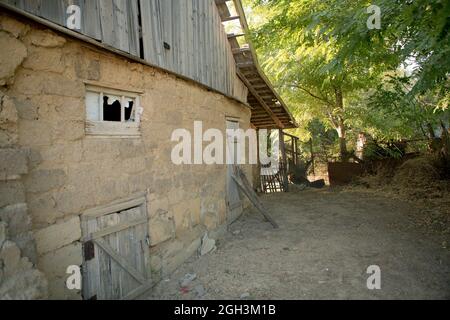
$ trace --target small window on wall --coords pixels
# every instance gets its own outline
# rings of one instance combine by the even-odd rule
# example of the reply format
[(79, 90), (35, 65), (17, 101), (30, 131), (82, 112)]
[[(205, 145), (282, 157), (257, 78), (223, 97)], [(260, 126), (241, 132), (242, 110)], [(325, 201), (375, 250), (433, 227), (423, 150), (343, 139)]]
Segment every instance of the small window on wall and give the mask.
[(88, 135), (107, 136), (120, 136), (127, 137), (140, 135), (139, 125), (142, 112), (139, 93), (136, 93), (99, 87), (86, 86), (86, 132)]

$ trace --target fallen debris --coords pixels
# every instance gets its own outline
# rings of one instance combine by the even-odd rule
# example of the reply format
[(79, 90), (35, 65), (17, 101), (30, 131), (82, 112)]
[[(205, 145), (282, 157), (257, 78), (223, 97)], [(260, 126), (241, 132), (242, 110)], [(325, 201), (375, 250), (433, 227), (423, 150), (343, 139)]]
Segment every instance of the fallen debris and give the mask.
[(180, 293), (184, 294), (188, 294), (190, 291), (191, 290), (187, 287), (181, 287), (180, 289)]
[(216, 241), (213, 239), (211, 239), (209, 238), (207, 233), (206, 233), (202, 240), (202, 245), (200, 251), (200, 255), (203, 256), (209, 253), (210, 253), (214, 252), (217, 248), (216, 245)]
[(180, 279), (180, 286), (183, 288), (185, 288), (189, 286), (197, 277), (197, 276), (198, 275), (189, 273), (184, 276), (184, 277)]
[(326, 186), (325, 181), (324, 179), (320, 179), (320, 180), (313, 181), (309, 183), (309, 187), (319, 189), (324, 188)]
[(241, 230), (236, 230), (231, 233), (236, 236), (240, 234), (241, 232)]
[(248, 299), (250, 297), (250, 293), (246, 292), (247, 293), (243, 293), (240, 297), (241, 300)]
[(197, 285), (194, 289), (194, 290), (196, 294), (197, 298), (202, 298), (204, 295), (205, 297), (206, 291), (203, 285)]

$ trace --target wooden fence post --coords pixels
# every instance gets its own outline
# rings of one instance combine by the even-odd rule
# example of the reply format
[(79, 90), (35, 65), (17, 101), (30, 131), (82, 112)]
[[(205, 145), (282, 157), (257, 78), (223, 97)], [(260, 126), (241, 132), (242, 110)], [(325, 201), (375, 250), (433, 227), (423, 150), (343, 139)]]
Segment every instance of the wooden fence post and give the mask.
[(284, 133), (282, 129), (279, 129), (279, 133), (280, 149), (282, 157), (282, 163), (281, 167), (284, 168), (283, 173), (283, 177), (284, 191), (287, 192), (289, 191), (289, 185), (287, 168), (286, 149), (284, 139)]

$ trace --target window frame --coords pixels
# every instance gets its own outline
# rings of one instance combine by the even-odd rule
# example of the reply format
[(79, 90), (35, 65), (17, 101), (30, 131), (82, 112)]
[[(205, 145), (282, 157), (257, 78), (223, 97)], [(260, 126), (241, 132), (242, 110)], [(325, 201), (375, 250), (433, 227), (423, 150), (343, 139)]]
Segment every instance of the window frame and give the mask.
[[(85, 128), (86, 135), (91, 136), (102, 137), (137, 138), (141, 136), (140, 127), (142, 111), (141, 100), (142, 92), (132, 91), (125, 89), (114, 88), (95, 84), (85, 83), (85, 117), (86, 124)], [(111, 95), (119, 97), (121, 100), (121, 121), (103, 121), (105, 120), (96, 121), (87, 119), (88, 111), (87, 97), (88, 93), (93, 93), (98, 94), (99, 114), (99, 118), (103, 120), (103, 99), (104, 95)], [(125, 121), (125, 108), (124, 103), (127, 97), (134, 99), (134, 121)]]

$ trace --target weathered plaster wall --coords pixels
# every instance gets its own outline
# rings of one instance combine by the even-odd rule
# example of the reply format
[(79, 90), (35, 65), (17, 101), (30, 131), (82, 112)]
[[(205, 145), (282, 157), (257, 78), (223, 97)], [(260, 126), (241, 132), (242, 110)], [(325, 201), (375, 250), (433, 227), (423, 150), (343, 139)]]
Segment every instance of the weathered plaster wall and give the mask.
[[(226, 181), (226, 166), (184, 165), (175, 167), (169, 158), (174, 143), (170, 142), (172, 131), (178, 128), (193, 130), (193, 121), (202, 120), (205, 128), (217, 128), (225, 130), (227, 116), (240, 118), (242, 128), (249, 128), (250, 112), (244, 105), (191, 83), (147, 66), (132, 62), (94, 47), (58, 34), (20, 18), (0, 13), (0, 57), (1, 61), (0, 82), (3, 101), (17, 125), (9, 127), (4, 125), (0, 134), (0, 147), (14, 146), (27, 150), (27, 171), (22, 173), (24, 190), (13, 194), (27, 204), (36, 245), (37, 265), (48, 277), (50, 296), (54, 298), (80, 298), (80, 293), (65, 289), (66, 269), (68, 265), (82, 265), (80, 216), (84, 211), (144, 191), (148, 197), (149, 230), (151, 242), (151, 268), (155, 280), (171, 272), (182, 262), (196, 251), (205, 232), (209, 230), (213, 233), (223, 229), (227, 219), (225, 199)], [(141, 126), (143, 136), (138, 139), (98, 138), (85, 136), (85, 80), (94, 81), (105, 86), (122, 87), (143, 90), (142, 105), (144, 109)], [(14, 181), (9, 183), (1, 188), (14, 188)]]
[(32, 231), (32, 225), (26, 201), (26, 194), (23, 179), (28, 173), (28, 161), (29, 149), (18, 146), (19, 136), (19, 116), (13, 99), (6, 94), (6, 88), (11, 82), (18, 67), (26, 55), (26, 47), (15, 39), (23, 29), (13, 20), (2, 20), (2, 30), (0, 34), (1, 57), (0, 62), (0, 95), (0, 300), (11, 299), (42, 299), (47, 297), (47, 282), (44, 275), (36, 269), (37, 255), (35, 243)]
[[(26, 150), (11, 148), (0, 148), (0, 243), (0, 300), (19, 299), (43, 299), (47, 297), (47, 282), (44, 275), (36, 269), (36, 251), (31, 228), (31, 221), (25, 201), (25, 190), (22, 181), (22, 176), (27, 173), (27, 155)], [(3, 102), (0, 106), (0, 129), (5, 123), (5, 106)], [(12, 122), (8, 122), (8, 126), (12, 126)]]

